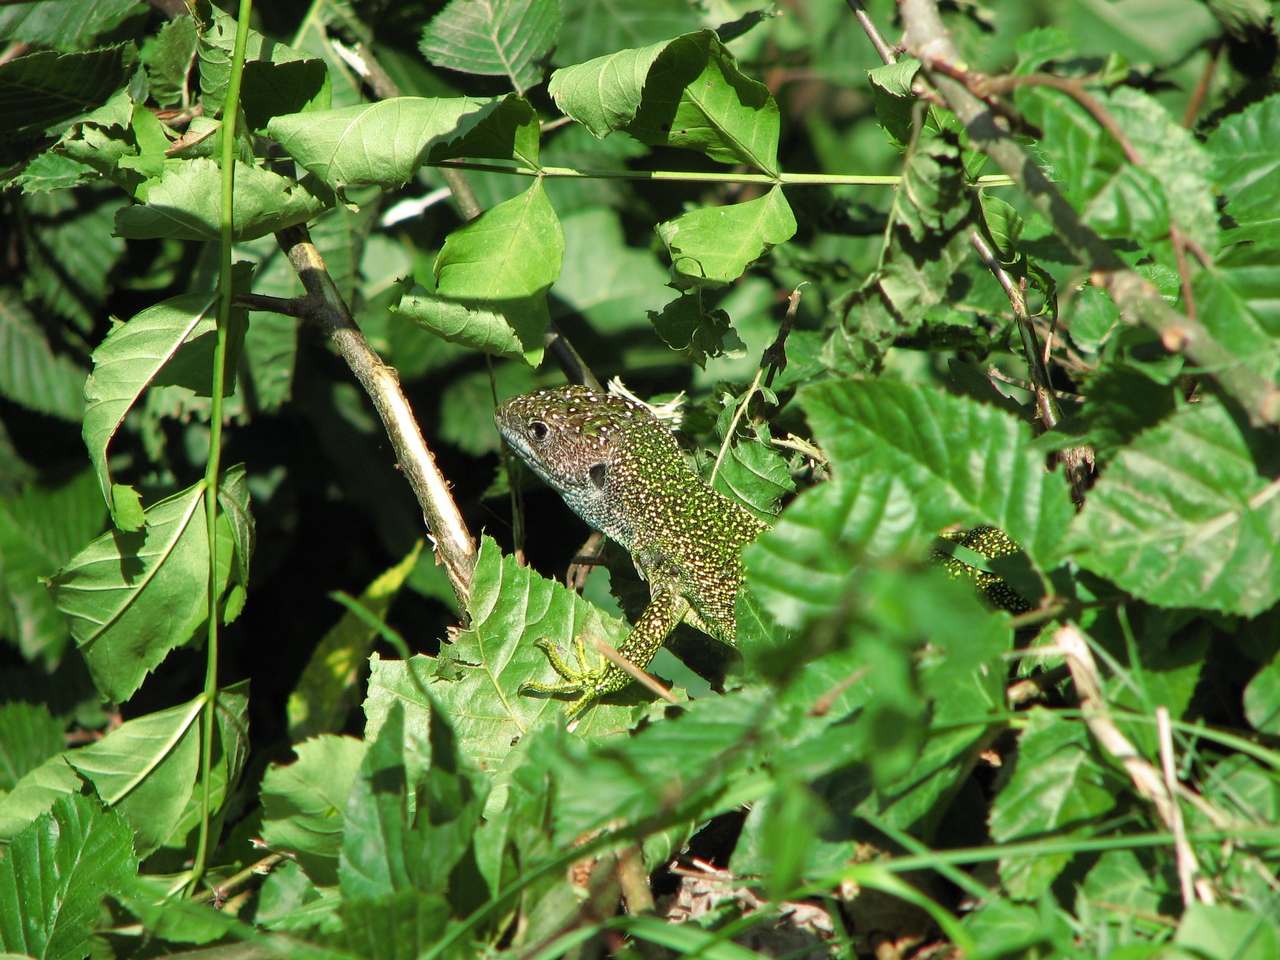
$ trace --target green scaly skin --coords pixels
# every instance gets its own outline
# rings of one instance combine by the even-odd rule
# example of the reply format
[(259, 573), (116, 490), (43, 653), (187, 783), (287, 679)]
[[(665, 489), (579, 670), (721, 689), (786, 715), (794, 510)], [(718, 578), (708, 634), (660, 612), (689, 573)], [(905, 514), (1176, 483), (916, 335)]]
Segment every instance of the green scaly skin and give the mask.
[[(677, 624), (685, 622), (730, 646), (736, 639), (734, 608), (742, 577), (741, 549), (769, 527), (740, 505), (707, 486), (689, 466), (670, 430), (645, 407), (620, 397), (579, 386), (567, 386), (512, 398), (494, 412), (498, 428), (512, 449), (588, 523), (628, 550), (651, 591), (651, 600), (617, 653), (644, 670)], [(537, 642), (564, 682), (553, 684), (526, 683), (520, 691), (577, 698), (567, 712), (572, 719), (598, 698), (625, 688), (632, 678), (609, 661), (589, 666), (582, 641), (575, 641), (578, 663), (575, 668), (545, 639)]]
[[(986, 601), (994, 607), (1014, 613), (1027, 612), (1032, 606), (1002, 579), (994, 574), (976, 569), (951, 556), (935, 551), (933, 560), (943, 567), (952, 578), (970, 580)], [(944, 538), (952, 541), (990, 559), (1011, 556), (1019, 552), (1020, 546), (998, 527), (983, 524), (966, 531), (943, 534)]]
[[(689, 466), (670, 430), (646, 408), (617, 396), (574, 385), (517, 396), (498, 407), (494, 418), (508, 445), (588, 523), (628, 550), (651, 591), (651, 601), (617, 652), (641, 670), (647, 667), (673, 629), (683, 621), (724, 643), (734, 646), (736, 629), (734, 609), (742, 578), (741, 550), (769, 527), (743, 507), (707, 486)], [(627, 687), (632, 677), (606, 659), (591, 666), (583, 640), (575, 639), (576, 668), (545, 638), (536, 642), (564, 682), (551, 684), (525, 683), (520, 692), (576, 698), (567, 711), (572, 720), (598, 699)], [(938, 553), (935, 558), (954, 576), (967, 576), (993, 605), (1015, 610), (1028, 608), (999, 578)], [(990, 558), (1016, 553), (1019, 547), (998, 528), (986, 526), (948, 537)]]

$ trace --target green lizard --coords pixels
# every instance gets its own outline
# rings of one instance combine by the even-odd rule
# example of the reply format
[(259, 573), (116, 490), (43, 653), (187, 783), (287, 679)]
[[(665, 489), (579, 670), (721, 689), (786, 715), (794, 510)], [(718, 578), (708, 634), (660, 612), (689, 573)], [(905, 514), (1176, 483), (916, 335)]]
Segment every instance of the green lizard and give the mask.
[[(745, 508), (706, 485), (685, 460), (671, 431), (646, 408), (623, 398), (577, 385), (517, 396), (498, 407), (494, 421), (511, 448), (587, 522), (629, 551), (639, 572), (650, 585), (651, 600), (617, 653), (644, 670), (677, 624), (685, 622), (730, 646), (735, 639), (734, 607), (742, 576), (741, 549), (769, 527)], [(568, 714), (575, 717), (601, 696), (623, 689), (631, 680), (627, 673), (607, 661), (592, 669), (584, 663), (585, 644), (577, 643), (579, 665), (576, 669), (546, 640), (537, 642), (564, 682), (552, 684), (527, 683), (521, 692), (578, 696)]]
[[(727, 644), (734, 645), (736, 629), (734, 609), (742, 578), (741, 550), (769, 527), (745, 508), (706, 485), (687, 463), (673, 434), (646, 407), (621, 397), (574, 385), (518, 396), (500, 405), (494, 414), (498, 428), (514, 452), (586, 521), (629, 551), (639, 572), (650, 585), (651, 601), (617, 652), (641, 669), (646, 668), (673, 629), (683, 621)], [(624, 688), (632, 678), (608, 660), (589, 668), (583, 641), (575, 641), (579, 666), (573, 667), (548, 640), (537, 641), (563, 683), (525, 683), (520, 692), (577, 696), (567, 715), (574, 718), (601, 697)], [(934, 555), (952, 576), (967, 576), (995, 605), (1009, 607), (1004, 592), (1028, 609), (995, 575), (979, 572), (950, 556)], [(986, 526), (947, 537), (988, 557), (1017, 553), (1018, 546), (997, 528)]]

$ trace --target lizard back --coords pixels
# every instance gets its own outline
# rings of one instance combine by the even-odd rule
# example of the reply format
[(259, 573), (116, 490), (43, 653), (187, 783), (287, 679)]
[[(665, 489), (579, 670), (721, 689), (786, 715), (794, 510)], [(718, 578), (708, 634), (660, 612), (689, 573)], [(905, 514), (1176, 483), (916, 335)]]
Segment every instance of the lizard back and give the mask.
[(513, 450), (587, 522), (627, 549), (654, 592), (666, 588), (690, 603), (690, 623), (718, 639), (732, 644), (735, 626), (733, 610), (741, 578), (740, 550), (768, 527), (747, 510), (705, 484), (686, 461), (673, 434), (648, 409), (624, 398), (577, 385), (518, 396), (499, 406), (494, 419)]

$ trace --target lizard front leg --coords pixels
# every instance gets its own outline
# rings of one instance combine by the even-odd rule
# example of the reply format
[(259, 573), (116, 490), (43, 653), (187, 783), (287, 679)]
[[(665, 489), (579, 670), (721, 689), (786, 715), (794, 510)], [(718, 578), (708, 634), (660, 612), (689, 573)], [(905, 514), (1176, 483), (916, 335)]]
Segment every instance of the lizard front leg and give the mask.
[[(626, 687), (632, 678), (609, 660), (599, 657), (591, 665), (585, 642), (579, 637), (574, 640), (577, 667), (572, 666), (549, 640), (541, 639), (535, 642), (564, 682), (550, 684), (527, 682), (520, 687), (521, 693), (577, 697), (567, 710), (567, 718), (571, 720), (580, 714), (597, 699)], [(681, 622), (689, 608), (688, 602), (676, 593), (658, 588), (653, 591), (650, 602), (617, 652), (640, 669), (646, 668), (675, 626)]]

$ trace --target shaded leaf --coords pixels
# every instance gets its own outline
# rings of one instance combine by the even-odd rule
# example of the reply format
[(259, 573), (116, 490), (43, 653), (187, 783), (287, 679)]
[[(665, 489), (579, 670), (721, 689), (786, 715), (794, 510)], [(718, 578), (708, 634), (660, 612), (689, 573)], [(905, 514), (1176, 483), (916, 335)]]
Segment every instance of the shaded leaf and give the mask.
[(136, 62), (136, 54), (130, 45), (118, 45), (85, 52), (61, 54), (51, 50), (39, 51), (12, 58), (0, 66), (0, 129), (6, 130), (6, 140), (15, 140), (24, 135), (39, 135), (65, 121), (89, 111), (100, 105), (126, 81)]
[(702, 25), (696, 5), (688, 0), (653, 0), (619, 7), (604, 0), (560, 0), (564, 20), (553, 56), (556, 66), (579, 63), (623, 49), (643, 47), (699, 29)]
[[(1037, 706), (1030, 712), (1030, 721), (1019, 737), (1017, 758), (991, 807), (989, 822), (992, 838), (999, 842), (1054, 836), (1076, 829), (1084, 829), (1116, 805), (1119, 786), (1112, 775), (1094, 756), (1086, 728), (1082, 723), (1061, 718)], [(1001, 862), (1000, 873), (1012, 896), (1018, 899), (1037, 899), (1071, 858), (1071, 853), (1044, 853), (1034, 857), (1012, 858)]]
[(343, 812), (367, 748), (366, 742), (354, 738), (325, 734), (294, 745), (297, 760), (289, 764), (274, 764), (267, 769), (261, 788), (263, 808), (263, 838), (275, 849), (288, 850), (295, 854), (306, 873), (316, 885), (331, 886), (337, 883), (337, 865), (343, 837)]
[(23, 303), (15, 290), (0, 293), (0, 395), (27, 408), (77, 423), (84, 416), (84, 391), (87, 372), (69, 357), (53, 351), (45, 335)]
[(419, 48), (428, 61), (438, 66), (469, 73), (508, 77), (517, 91), (522, 94), (542, 79), (540, 64), (554, 44), (561, 25), (561, 10), (557, 0), (452, 0), (426, 27)]
[[(354, 702), (354, 695), (379, 632), (365, 620), (348, 609), (315, 648), (290, 696), (286, 707), (291, 739), (297, 741), (320, 733), (340, 731)], [(377, 576), (357, 600), (374, 621), (382, 621), (416, 562), (423, 543), (418, 540), (411, 552), (398, 564)]]
[(65, 724), (55, 719), (44, 704), (15, 701), (0, 704), (0, 791), (8, 792), (29, 772), (61, 752), (64, 746), (63, 735)]

